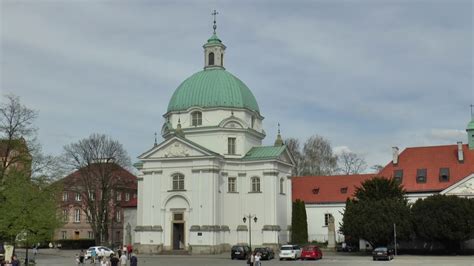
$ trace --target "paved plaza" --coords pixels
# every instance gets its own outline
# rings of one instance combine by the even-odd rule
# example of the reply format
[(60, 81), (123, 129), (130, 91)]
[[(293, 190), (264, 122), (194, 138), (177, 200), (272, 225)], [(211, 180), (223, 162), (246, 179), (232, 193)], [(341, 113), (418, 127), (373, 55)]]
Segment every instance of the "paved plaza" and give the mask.
[[(385, 261), (372, 261), (371, 256), (343, 253), (325, 252), (322, 260), (314, 261), (279, 261), (278, 258), (268, 261), (263, 261), (261, 266), (272, 265), (331, 265), (336, 266), (341, 265), (402, 265), (406, 266), (411, 265), (418, 265), (433, 266), (437, 265), (448, 266), (474, 266), (474, 256), (424, 256), (404, 255), (398, 256), (393, 260), (389, 262)], [(190, 265), (194, 266), (221, 265), (247, 265), (245, 260), (231, 260), (227, 253), (218, 255), (209, 255), (181, 256), (164, 255), (148, 256), (142, 255), (138, 257), (140, 266), (153, 266), (157, 265), (176, 266), (183, 266)], [(69, 250), (63, 251), (40, 250), (37, 260), (37, 266), (60, 266), (75, 265), (75, 254), (78, 252)], [(19, 254), (23, 257), (21, 250)], [(89, 262), (85, 265), (92, 265)]]

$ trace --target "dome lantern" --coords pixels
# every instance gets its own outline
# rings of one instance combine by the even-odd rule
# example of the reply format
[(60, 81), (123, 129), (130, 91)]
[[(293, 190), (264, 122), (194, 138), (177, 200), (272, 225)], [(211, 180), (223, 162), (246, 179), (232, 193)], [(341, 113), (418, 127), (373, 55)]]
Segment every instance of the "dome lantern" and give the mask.
[(214, 16), (213, 35), (208, 39), (207, 43), (203, 45), (204, 50), (205, 60), (204, 65), (204, 69), (217, 68), (224, 69), (224, 54), (226, 47), (222, 42), (216, 35), (216, 15), (219, 13), (214, 10), (212, 14)]

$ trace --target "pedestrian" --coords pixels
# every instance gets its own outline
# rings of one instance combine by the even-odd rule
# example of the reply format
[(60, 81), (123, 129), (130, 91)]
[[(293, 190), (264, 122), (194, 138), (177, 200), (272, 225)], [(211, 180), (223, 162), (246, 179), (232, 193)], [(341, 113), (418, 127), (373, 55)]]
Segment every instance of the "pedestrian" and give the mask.
[(128, 252), (127, 248), (126, 244), (125, 246), (124, 244), (122, 248), (122, 253), (127, 255), (127, 250)]
[(18, 259), (16, 255), (14, 255), (12, 256), (11, 265), (14, 266), (19, 266), (21, 265), (19, 260)]
[(248, 259), (247, 264), (251, 265), (249, 266), (254, 266), (255, 258), (254, 253), (251, 253)]
[(130, 260), (132, 252), (133, 251), (132, 246), (133, 245), (129, 244), (127, 246), (127, 253)]
[(101, 261), (101, 264), (99, 265), (104, 266), (110, 266), (110, 261), (107, 260), (105, 256), (104, 256)]
[(36, 260), (36, 256), (38, 252), (37, 246), (35, 245), (33, 249), (33, 260), (35, 261)]
[(92, 249), (91, 254), (91, 264), (94, 264), (94, 266), (96, 262), (96, 258), (97, 254), (95, 249)]
[(119, 260), (115, 255), (111, 255), (110, 262), (111, 266), (118, 266), (119, 262)]
[(79, 265), (84, 265), (85, 257), (84, 250), (81, 249), (80, 253), (79, 254)]
[(137, 266), (138, 264), (138, 260), (135, 254), (133, 253), (131, 253), (130, 264), (130, 266)]
[(78, 253), (77, 255), (76, 253), (75, 258), (76, 265), (80, 265), (80, 259)]
[(261, 255), (258, 251), (255, 256), (255, 260), (254, 258), (255, 264), (254, 262), (255, 266), (261, 266)]
[(124, 253), (123, 253), (120, 258), (120, 260), (121, 266), (126, 266), (127, 262), (127, 255)]

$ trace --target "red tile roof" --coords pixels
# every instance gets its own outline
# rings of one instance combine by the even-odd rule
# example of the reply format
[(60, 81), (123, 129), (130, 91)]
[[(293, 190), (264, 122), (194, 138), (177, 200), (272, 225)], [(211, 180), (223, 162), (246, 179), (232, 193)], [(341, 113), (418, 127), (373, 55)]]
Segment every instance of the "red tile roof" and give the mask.
[[(403, 174), (402, 183), (407, 192), (441, 191), (459, 181), (470, 174), (474, 173), (474, 150), (469, 150), (468, 145), (463, 145), (464, 163), (459, 163), (457, 152), (458, 148), (457, 145), (445, 145), (443, 146), (411, 147), (406, 149), (399, 154), (398, 165), (393, 165), (391, 161), (382, 169), (379, 175), (386, 177), (393, 177), (395, 170), (403, 170)], [(426, 183), (416, 183), (417, 169), (423, 169), (427, 168), (427, 178)], [(448, 182), (440, 182), (439, 177), (440, 168), (449, 168), (450, 176)]]
[[(358, 175), (346, 175), (324, 176), (312, 176), (292, 177), (292, 200), (294, 201), (298, 199), (302, 200), (306, 203), (345, 203), (347, 198), (351, 198), (355, 191), (355, 187), (360, 185), (363, 181), (371, 178), (375, 176), (375, 174), (362, 174)], [(341, 193), (341, 189), (347, 188), (347, 193)]]
[[(113, 173), (114, 177), (118, 180), (123, 183), (123, 187), (136, 190), (137, 188), (137, 177), (131, 173), (129, 171), (118, 165), (114, 165), (116, 168)], [(61, 180), (64, 184), (65, 187), (73, 186), (75, 184), (80, 184), (81, 172), (82, 168), (81, 170), (77, 170), (72, 173)], [(90, 166), (93, 167), (97, 167), (94, 165)]]

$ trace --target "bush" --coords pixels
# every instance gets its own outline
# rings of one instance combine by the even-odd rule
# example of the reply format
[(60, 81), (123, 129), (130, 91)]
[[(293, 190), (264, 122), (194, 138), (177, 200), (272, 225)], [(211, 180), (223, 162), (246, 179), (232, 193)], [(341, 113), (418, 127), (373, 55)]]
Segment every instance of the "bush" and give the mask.
[(87, 249), (92, 246), (95, 246), (95, 240), (93, 239), (80, 239), (76, 240), (66, 239), (62, 239), (64, 240), (60, 240), (56, 241), (56, 246), (60, 245), (62, 249)]

